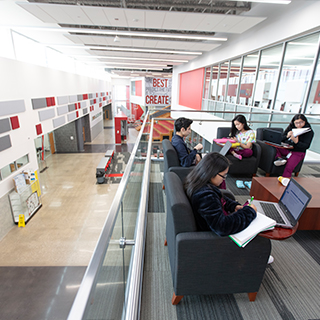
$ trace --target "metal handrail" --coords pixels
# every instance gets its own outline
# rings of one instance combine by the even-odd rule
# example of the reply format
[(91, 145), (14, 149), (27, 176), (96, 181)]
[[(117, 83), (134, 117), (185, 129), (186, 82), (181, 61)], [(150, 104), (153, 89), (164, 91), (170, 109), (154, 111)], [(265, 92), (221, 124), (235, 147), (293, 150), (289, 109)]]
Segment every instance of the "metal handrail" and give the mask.
[(131, 274), (128, 278), (126, 290), (127, 302), (125, 303), (127, 307), (125, 317), (121, 317), (126, 320), (131, 320), (138, 319), (140, 310), (141, 300), (143, 267), (144, 259), (146, 227), (148, 202), (149, 188), (150, 175), (151, 157), (152, 139), (154, 120), (152, 120), (151, 125), (147, 153), (143, 175), (143, 179), (141, 189), (141, 193), (135, 235), (135, 242), (133, 255), (130, 264)]
[(141, 128), (124, 173), (111, 206), (101, 233), (93, 255), (87, 268), (79, 289), (69, 314), (67, 320), (80, 320), (84, 317), (87, 307), (91, 300), (91, 295), (97, 280), (97, 276), (101, 267), (103, 260), (111, 238), (114, 226), (120, 206), (122, 200), (126, 189), (137, 150), (139, 144), (147, 121), (148, 115), (147, 113)]

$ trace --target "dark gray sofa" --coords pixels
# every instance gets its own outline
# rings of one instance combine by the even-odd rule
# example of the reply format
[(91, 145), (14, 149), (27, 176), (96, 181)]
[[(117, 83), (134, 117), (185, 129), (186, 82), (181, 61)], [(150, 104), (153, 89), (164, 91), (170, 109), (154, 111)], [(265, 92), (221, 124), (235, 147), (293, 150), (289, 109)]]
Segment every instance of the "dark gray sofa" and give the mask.
[(271, 249), (271, 240), (258, 236), (254, 239), (244, 248), (240, 248), (228, 237), (220, 237), (213, 232), (198, 231), (190, 203), (184, 191), (180, 178), (174, 172), (166, 172), (164, 178), (167, 204), (166, 237), (173, 283), (173, 291), (172, 304), (178, 304), (184, 295), (219, 294), (248, 293), (250, 301), (254, 301), (264, 275)]
[[(254, 154), (248, 158), (244, 158), (240, 161), (231, 154), (227, 154), (226, 156), (231, 163), (229, 170), (229, 174), (246, 174), (255, 175), (257, 171), (261, 156), (261, 148), (259, 144), (253, 143), (252, 149)], [(217, 130), (217, 138), (221, 138), (228, 137), (230, 133), (231, 129), (230, 127), (218, 127)], [(213, 141), (213, 151), (220, 152), (222, 146), (216, 145)]]
[(176, 151), (169, 140), (165, 138), (162, 142), (163, 151), (164, 159), (164, 173), (171, 171), (174, 172), (180, 177), (181, 181), (184, 181), (186, 177), (191, 171), (194, 167), (182, 167), (180, 164), (178, 156)]
[[(263, 135), (264, 130), (269, 128), (257, 128), (256, 134), (257, 144), (259, 144), (261, 149), (261, 157), (259, 163), (259, 168), (266, 172), (266, 176), (276, 175), (274, 176), (281, 176), (283, 173), (285, 166), (280, 166), (278, 167), (274, 165), (275, 158), (276, 154), (276, 148), (270, 145), (267, 145), (264, 141), (264, 133)], [(294, 171), (295, 176), (298, 176), (303, 164), (304, 160), (301, 160), (297, 165), (294, 170), (293, 173)], [(276, 130), (282, 132), (283, 132), (283, 128), (277, 127), (272, 127), (269, 129)]]

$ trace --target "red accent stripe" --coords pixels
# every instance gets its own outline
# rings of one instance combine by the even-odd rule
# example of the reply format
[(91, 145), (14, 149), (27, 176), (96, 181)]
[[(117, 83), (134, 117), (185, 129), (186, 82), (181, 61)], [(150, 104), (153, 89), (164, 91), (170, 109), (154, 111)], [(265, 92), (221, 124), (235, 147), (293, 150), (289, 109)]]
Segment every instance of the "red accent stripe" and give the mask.
[(121, 177), (124, 175), (121, 173), (116, 173), (112, 174), (105, 174), (105, 177)]

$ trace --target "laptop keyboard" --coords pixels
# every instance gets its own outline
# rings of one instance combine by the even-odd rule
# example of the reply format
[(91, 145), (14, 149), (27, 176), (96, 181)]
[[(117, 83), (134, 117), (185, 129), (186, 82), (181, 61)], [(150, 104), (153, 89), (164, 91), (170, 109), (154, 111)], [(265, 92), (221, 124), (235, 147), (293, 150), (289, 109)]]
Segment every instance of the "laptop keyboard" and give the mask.
[(270, 217), (278, 223), (285, 224), (285, 222), (282, 218), (278, 211), (274, 205), (275, 204), (264, 203), (260, 203), (261, 206), (266, 216)]

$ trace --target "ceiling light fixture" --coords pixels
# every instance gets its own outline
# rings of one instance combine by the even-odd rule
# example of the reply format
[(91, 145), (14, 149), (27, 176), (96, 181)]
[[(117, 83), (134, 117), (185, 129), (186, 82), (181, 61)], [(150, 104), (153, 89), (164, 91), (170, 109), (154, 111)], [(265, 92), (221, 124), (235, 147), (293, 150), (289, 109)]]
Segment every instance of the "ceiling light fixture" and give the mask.
[[(250, 2), (262, 3), (269, 4), (284, 4), (284, 5), (292, 3), (291, 2), (291, 0), (250, 0)], [(232, 1), (239, 1), (237, 0), (229, 0)]]
[[(142, 37), (152, 38), (177, 39), (202, 40), (209, 41), (226, 41), (229, 39), (225, 37), (218, 37), (202, 35), (183, 34), (176, 34), (164, 33), (166, 34), (158, 33), (152, 33), (128, 31), (110, 30), (91, 29), (87, 28), (88, 29), (82, 28), (61, 28), (39, 27), (27, 27), (23, 26), (24, 30), (27, 29), (36, 29), (42, 31), (60, 32), (65, 33), (67, 32), (72, 33), (83, 33), (101, 35), (121, 36)], [(16, 26), (7, 26), (18, 29), (22, 27)]]
[(141, 48), (137, 48), (113, 47), (93, 46), (82, 46), (70, 45), (50, 44), (46, 44), (46, 46), (51, 47), (60, 47), (64, 48), (81, 49), (103, 50), (108, 51), (106, 50), (115, 51), (122, 51), (137, 52), (158, 53), (168, 53), (172, 54), (189, 55), (202, 55), (202, 52), (198, 51), (183, 51), (165, 50), (145, 49)]
[[(104, 66), (104, 68), (115, 69), (133, 69), (132, 67), (118, 66), (120, 67), (114, 66)], [(159, 68), (143, 67), (145, 68), (141, 68), (141, 69), (148, 70), (162, 71), (164, 69)], [(140, 73), (140, 70), (136, 70), (134, 71), (139, 71)], [(134, 68), (136, 69), (140, 69), (140, 68)]]
[(103, 55), (104, 56), (88, 55), (77, 55), (73, 57), (78, 58), (87, 58), (94, 59), (92, 58), (103, 59), (108, 59), (127, 60), (133, 60), (152, 61), (153, 61), (172, 62), (174, 63), (176, 62), (179, 63), (186, 63), (190, 60), (182, 60), (166, 59), (148, 58), (129, 57), (111, 56)]
[(114, 42), (120, 42), (120, 38), (116, 35), (114, 39)]
[[(142, 66), (149, 67), (147, 66), (154, 67), (161, 67), (165, 68), (168, 66), (165, 64), (149, 64), (145, 63), (143, 64), (135, 63), (131, 63), (115, 62), (105, 61), (107, 62), (99, 61), (94, 61), (88, 62), (89, 61), (83, 63), (92, 64), (102, 64), (117, 65), (138, 66)], [(118, 67), (116, 66), (115, 66), (113, 67)]]

